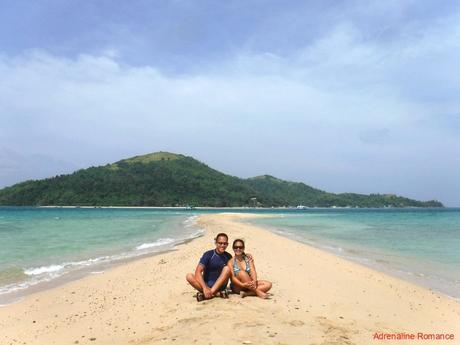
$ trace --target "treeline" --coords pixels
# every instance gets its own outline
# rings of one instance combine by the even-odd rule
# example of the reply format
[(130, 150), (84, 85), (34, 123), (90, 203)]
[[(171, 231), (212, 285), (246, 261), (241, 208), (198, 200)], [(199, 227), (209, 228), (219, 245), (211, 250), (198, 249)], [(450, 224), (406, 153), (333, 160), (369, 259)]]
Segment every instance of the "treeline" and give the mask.
[(221, 173), (190, 157), (161, 152), (148, 155), (135, 157), (104, 166), (80, 170), (68, 175), (63, 175), (41, 180), (23, 182), (0, 190), (0, 205), (22, 206), (51, 205), (112, 206), (201, 206), (220, 207), (243, 206), (261, 206), (268, 207), (304, 205), (314, 207), (348, 206), (353, 207), (409, 207), (442, 207), (441, 203), (434, 201), (423, 202), (392, 195), (365, 195), (349, 193), (341, 194), (328, 193), (303, 184), (285, 181), (266, 175), (249, 179), (242, 179)]

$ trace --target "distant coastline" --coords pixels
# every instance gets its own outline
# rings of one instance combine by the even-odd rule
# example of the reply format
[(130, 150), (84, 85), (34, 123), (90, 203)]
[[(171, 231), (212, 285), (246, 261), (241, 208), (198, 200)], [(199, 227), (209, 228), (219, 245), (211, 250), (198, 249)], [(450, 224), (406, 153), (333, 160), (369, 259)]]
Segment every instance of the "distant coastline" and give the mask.
[(222, 173), (191, 157), (167, 152), (157, 152), (150, 154), (137, 156), (106, 165), (79, 170), (71, 174), (57, 176), (40, 180), (25, 181), (0, 190), (0, 205), (19, 206), (45, 206), (50, 205), (84, 207), (119, 207), (207, 207), (270, 208), (274, 207), (289, 208), (293, 207), (304, 208), (320, 207), (331, 208), (360, 208), (443, 207), (442, 203), (436, 200), (422, 201), (412, 199), (394, 194), (386, 194), (330, 193), (299, 182), (286, 181), (270, 175), (265, 175), (244, 179)]
[(51, 208), (76, 209), (80, 208), (85, 209), (93, 209), (97, 208), (108, 209), (157, 209), (162, 210), (162, 209), (185, 210), (204, 210), (208, 209), (213, 210), (230, 210), (234, 209), (253, 210), (300, 210), (329, 209), (336, 209), (340, 210), (349, 209), (421, 209), (425, 208), (428, 209), (432, 208), (453, 209), (460, 208), (455, 206), (453, 207), (439, 206), (432, 207), (428, 206), (413, 206), (391, 207), (362, 207), (358, 206), (352, 207), (332, 206), (328, 207), (312, 206), (299, 209), (299, 208), (292, 206), (262, 207), (238, 206), (198, 206), (190, 208), (186, 206), (141, 206), (119, 205), (101, 205), (89, 206), (85, 205), (81, 206), (77, 205), (19, 205), (21, 206), (13, 205), (0, 205), (0, 207), (14, 207), (37, 208)]

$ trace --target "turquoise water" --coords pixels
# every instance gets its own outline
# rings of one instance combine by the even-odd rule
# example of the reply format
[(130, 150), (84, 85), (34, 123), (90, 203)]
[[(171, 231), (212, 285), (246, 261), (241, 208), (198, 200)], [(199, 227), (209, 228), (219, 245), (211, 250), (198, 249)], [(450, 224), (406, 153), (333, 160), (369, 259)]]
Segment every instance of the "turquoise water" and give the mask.
[(250, 222), (268, 227), (281, 234), (326, 250), (347, 258), (439, 291), (460, 299), (460, 209), (360, 209), (320, 210), (312, 209), (297, 213), (289, 212), (274, 218), (255, 219)]
[[(203, 231), (194, 226), (194, 219), (198, 214), (230, 211), (221, 209), (188, 211), (173, 209), (124, 209), (84, 208), (64, 209), (0, 207), (0, 302), (12, 300), (8, 296), (25, 293), (34, 287), (83, 272), (98, 272), (115, 263), (140, 256), (172, 249), (177, 244), (201, 235)], [(309, 209), (305, 210), (285, 209), (232, 209), (231, 212), (247, 212), (274, 215), (274, 218), (258, 218), (250, 221), (286, 236), (386, 272), (442, 292), (460, 299), (460, 209)], [(231, 228), (228, 232), (231, 238)]]
[(200, 230), (192, 226), (192, 213), (169, 210), (117, 209), (54, 209), (32, 208), (0, 208), (0, 295), (14, 292), (76, 272), (83, 269), (96, 269), (102, 264), (107, 264), (155, 252), (171, 249), (175, 244), (200, 235)]

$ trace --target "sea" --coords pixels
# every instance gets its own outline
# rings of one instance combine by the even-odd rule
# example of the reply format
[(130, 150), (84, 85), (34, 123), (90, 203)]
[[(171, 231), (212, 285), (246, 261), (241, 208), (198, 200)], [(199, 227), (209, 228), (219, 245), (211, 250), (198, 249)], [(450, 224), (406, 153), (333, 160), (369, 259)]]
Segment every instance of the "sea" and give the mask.
[(277, 215), (272, 218), (257, 218), (250, 222), (270, 229), (279, 234), (332, 253), (347, 259), (442, 293), (456, 299), (460, 299), (460, 208), (409, 208), (367, 209), (343, 209), (313, 209), (297, 212), (289, 212)]
[(54, 208), (0, 207), (0, 305), (4, 305), (21, 299), (25, 294), (49, 287), (90, 274), (97, 274), (114, 265), (145, 256), (174, 249), (177, 244), (185, 242), (202, 235), (203, 231), (193, 224), (197, 214), (180, 210), (170, 209), (102, 208)]
[(271, 215), (266, 218), (251, 218), (246, 221), (282, 235), (426, 287), (455, 298), (460, 298), (460, 208), (396, 209), (251, 209), (196, 209), (192, 210), (173, 208), (58, 208), (0, 207), (0, 306), (18, 301), (29, 293), (41, 290), (90, 274), (97, 274), (117, 264), (166, 251), (174, 250), (177, 245), (201, 236), (204, 230), (198, 227), (194, 220), (201, 214), (227, 212), (257, 213)]

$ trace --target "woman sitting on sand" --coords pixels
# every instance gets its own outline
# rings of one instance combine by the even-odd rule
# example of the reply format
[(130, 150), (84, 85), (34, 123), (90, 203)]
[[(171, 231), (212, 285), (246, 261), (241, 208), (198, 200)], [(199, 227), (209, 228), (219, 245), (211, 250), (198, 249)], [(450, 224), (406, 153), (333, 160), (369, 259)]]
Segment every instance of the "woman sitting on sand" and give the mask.
[(265, 280), (257, 280), (257, 275), (253, 259), (250, 261), (244, 252), (245, 246), (244, 240), (239, 239), (233, 240), (233, 249), (235, 254), (234, 258), (230, 259), (227, 264), (231, 272), (231, 287), (234, 293), (239, 293), (241, 297), (244, 297), (252, 295), (256, 295), (262, 298), (268, 298), (267, 292), (271, 289), (272, 283)]

